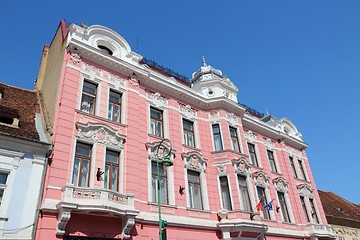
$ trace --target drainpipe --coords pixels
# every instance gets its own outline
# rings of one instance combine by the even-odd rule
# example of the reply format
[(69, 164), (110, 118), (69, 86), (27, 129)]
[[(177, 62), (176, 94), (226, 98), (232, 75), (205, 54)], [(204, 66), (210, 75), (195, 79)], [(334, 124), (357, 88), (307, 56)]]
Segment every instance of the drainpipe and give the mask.
[(41, 207), (42, 202), (43, 194), (45, 183), (46, 172), (48, 164), (48, 160), (51, 156), (52, 151), (53, 149), (53, 145), (50, 145), (48, 149), (48, 153), (46, 155), (41, 180), (40, 190), (38, 198), (37, 206), (34, 218), (34, 225), (33, 227), (31, 239), (34, 240), (35, 240), (35, 236), (36, 234)]

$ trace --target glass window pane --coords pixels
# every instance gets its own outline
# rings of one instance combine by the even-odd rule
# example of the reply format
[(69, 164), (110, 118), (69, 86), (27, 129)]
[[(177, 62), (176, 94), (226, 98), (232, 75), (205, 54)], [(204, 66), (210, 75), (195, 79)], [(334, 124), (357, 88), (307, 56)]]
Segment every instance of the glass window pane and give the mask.
[(2, 202), (4, 191), (4, 189), (0, 189), (0, 205)]
[(75, 184), (73, 185), (78, 186), (78, 182), (79, 170), (79, 164), (80, 160), (79, 158), (75, 158), (74, 162), (73, 173), (72, 180), (72, 184)]
[(119, 157), (119, 153), (107, 150), (106, 153), (106, 161), (109, 162), (113, 163), (118, 164)]
[(105, 165), (104, 181), (104, 188), (109, 189), (109, 181), (110, 171), (110, 167), (109, 165)]
[(228, 180), (226, 176), (222, 176), (224, 177), (220, 177), (220, 180), (221, 194), (223, 202), (223, 206), (225, 209), (232, 210), (231, 201), (230, 191), (229, 189)]
[(108, 105), (108, 119), (111, 120), (112, 120), (113, 106), (112, 102), (111, 104), (110, 102)]
[(223, 150), (222, 146), (221, 137), (220, 135), (216, 135), (215, 137), (214, 135), (215, 146), (215, 150), (217, 151), (221, 151)]
[(85, 94), (82, 95), (81, 106), (81, 111), (88, 113), (89, 113), (93, 114), (94, 112), (94, 108), (95, 98), (92, 96)]
[(118, 181), (118, 168), (114, 166), (112, 168), (112, 188), (110, 188), (114, 191), (117, 191)]
[(158, 121), (157, 120), (156, 136), (162, 137), (162, 122)]
[(77, 143), (76, 148), (76, 154), (79, 155), (85, 156), (89, 157), (90, 156), (91, 148), (90, 146), (85, 144)]
[(0, 184), (6, 184), (7, 179), (8, 175), (7, 173), (1, 172), (0, 173)]
[(114, 113), (114, 119), (112, 119), (116, 122), (120, 122), (120, 107), (119, 105), (115, 105), (114, 107), (114, 111), (113, 115)]
[(120, 99), (121, 97), (119, 96), (122, 96), (118, 93), (116, 93), (112, 91), (111, 90), (109, 100), (112, 102), (116, 103), (120, 103)]
[(96, 85), (86, 81), (84, 81), (83, 89), (83, 93), (84, 92), (90, 93), (94, 95), (96, 94)]
[(157, 200), (157, 196), (156, 198), (157, 194), (157, 177), (153, 175), (152, 178), (152, 202), (156, 202)]
[(83, 187), (87, 187), (88, 185), (88, 178), (89, 166), (89, 162), (88, 160), (84, 160), (82, 161), (81, 178), (81, 182), (80, 186)]

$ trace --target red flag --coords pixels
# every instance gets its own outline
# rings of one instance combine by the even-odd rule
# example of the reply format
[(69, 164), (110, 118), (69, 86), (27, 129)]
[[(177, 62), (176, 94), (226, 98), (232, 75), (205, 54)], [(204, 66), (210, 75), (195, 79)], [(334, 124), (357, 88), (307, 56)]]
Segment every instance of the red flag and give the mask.
[(263, 205), (261, 201), (257, 204), (257, 211), (263, 211)]

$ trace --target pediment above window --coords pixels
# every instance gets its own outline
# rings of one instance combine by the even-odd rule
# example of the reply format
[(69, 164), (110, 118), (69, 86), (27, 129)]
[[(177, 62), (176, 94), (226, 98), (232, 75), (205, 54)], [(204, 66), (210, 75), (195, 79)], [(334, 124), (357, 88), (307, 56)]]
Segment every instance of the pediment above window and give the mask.
[(275, 190), (277, 191), (284, 192), (284, 193), (288, 191), (288, 183), (284, 178), (280, 177), (273, 179), (273, 183), (275, 186)]
[[(157, 161), (156, 156), (160, 143), (160, 141), (155, 141), (157, 142), (150, 142), (146, 143), (146, 147), (148, 151), (148, 159), (151, 161)], [(175, 150), (173, 150), (169, 144), (164, 141), (161, 145), (161, 148), (160, 148), (158, 153), (159, 161), (161, 161), (163, 160), (162, 155), (163, 157), (163, 154), (167, 155), (171, 148), (171, 155), (169, 156), (173, 156), (175, 154)]]
[(184, 160), (185, 168), (188, 169), (200, 172), (205, 172), (206, 170), (207, 160), (199, 153), (195, 151), (191, 151), (193, 152), (183, 153), (182, 152), (182, 157)]
[(264, 144), (267, 149), (273, 151), (275, 148), (275, 144), (271, 139), (267, 138), (264, 139)]
[(266, 188), (269, 186), (269, 178), (266, 174), (266, 173), (262, 171), (258, 171), (258, 172), (253, 173), (253, 177), (255, 181), (255, 185), (258, 186)]
[(300, 196), (311, 198), (314, 198), (313, 190), (309, 185), (305, 184), (301, 184), (297, 186), (298, 192)]
[(119, 132), (112, 128), (104, 124), (98, 123), (89, 123), (85, 124), (78, 122), (76, 124), (77, 131), (76, 134), (77, 139), (82, 140), (86, 142), (103, 144), (111, 148), (123, 150), (123, 143), (126, 137), (126, 136), (119, 133)]
[(189, 105), (184, 105), (180, 104), (179, 106), (180, 114), (185, 118), (191, 120), (196, 120), (197, 116), (197, 113), (195, 109), (194, 109)]
[(250, 130), (246, 131), (245, 132), (245, 138), (248, 142), (253, 143), (255, 143), (256, 139), (256, 135)]
[(248, 176), (250, 174), (250, 170), (251, 166), (244, 157), (239, 158), (241, 159), (236, 159), (232, 160), (232, 163), (235, 169), (235, 173), (238, 174), (240, 174)]
[(163, 97), (160, 93), (157, 92), (155, 93), (148, 91), (146, 93), (146, 98), (148, 102), (149, 102), (154, 106), (161, 109), (165, 109), (168, 108), (168, 103), (167, 98)]

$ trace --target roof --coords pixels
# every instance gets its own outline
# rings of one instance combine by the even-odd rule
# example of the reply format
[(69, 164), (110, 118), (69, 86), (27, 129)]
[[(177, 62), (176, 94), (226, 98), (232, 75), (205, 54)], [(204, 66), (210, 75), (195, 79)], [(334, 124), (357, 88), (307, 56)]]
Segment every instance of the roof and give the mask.
[(318, 190), (319, 195), (323, 206), (328, 223), (331, 224), (350, 227), (356, 228), (360, 228), (360, 205), (352, 203), (332, 192)]
[(36, 129), (35, 120), (36, 113), (39, 112), (39, 107), (37, 98), (37, 94), (31, 90), (23, 89), (0, 83), (0, 134), (9, 135), (14, 137), (39, 141), (39, 135)]

